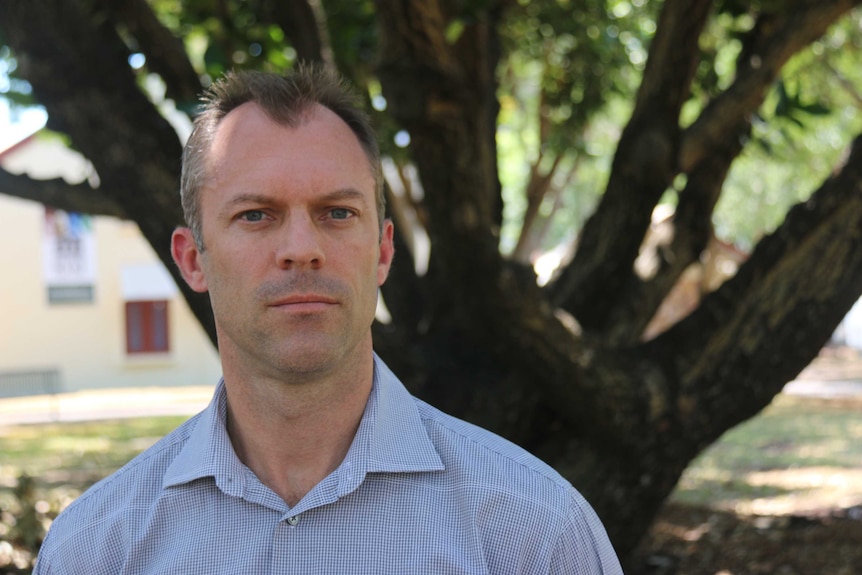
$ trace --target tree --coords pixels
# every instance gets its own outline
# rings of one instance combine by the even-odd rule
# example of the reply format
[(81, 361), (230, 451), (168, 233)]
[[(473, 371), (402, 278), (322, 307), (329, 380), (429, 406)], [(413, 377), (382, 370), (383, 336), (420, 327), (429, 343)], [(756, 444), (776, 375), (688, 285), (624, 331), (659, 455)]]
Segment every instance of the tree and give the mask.
[[(201, 85), (228, 67), (285, 68), (302, 59), (337, 66), (367, 97), (386, 149), (391, 214), (396, 221), (398, 258), (382, 293), (392, 320), (374, 325), (375, 347), (412, 391), (449, 412), (494, 430), (536, 453), (570, 479), (594, 505), (622, 556), (632, 551), (691, 459), (728, 429), (757, 413), (815, 356), (862, 290), (862, 138), (855, 137), (843, 160), (773, 232), (763, 237), (735, 276), (703, 299), (695, 311), (652, 340), (643, 341), (644, 329), (684, 270), (697, 263), (712, 234), (715, 210), (732, 165), (751, 144), (769, 140), (757, 128), (819, 113), (800, 89), (786, 91), (771, 113), (765, 107), (792, 59), (849, 17), (858, 23), (857, 0), (735, 1), (667, 0), (660, 5), (621, 0), (511, 2), (488, 0), (401, 2), (184, 0), (5, 0), (0, 3), (0, 39), (17, 63), (15, 72), (49, 113), (49, 128), (68, 136), (70, 144), (92, 161), (99, 176), (99, 187), (75, 186), (0, 173), (0, 189), (62, 208), (132, 218), (171, 271), (168, 237), (182, 219), (177, 194), (181, 144), (176, 131), (159, 111), (157, 98), (143, 89), (145, 77), (160, 77), (167, 98), (191, 114)], [(565, 204), (568, 190), (576, 188), (601, 116), (615, 103), (627, 103), (630, 117), (620, 132), (604, 188), (578, 234), (576, 254), (547, 285), (539, 286), (527, 259), (556, 217), (543, 207)], [(500, 249), (505, 208), (497, 139), (502, 121), (522, 117), (534, 143), (523, 192), (522, 238), (509, 253)], [(634, 269), (653, 211), (664, 196), (676, 203), (672, 239), (657, 248), (654, 274), (644, 278)], [(858, 86), (836, 47), (821, 44), (821, 68), (832, 67), (831, 79)], [(177, 280), (196, 315), (215, 339), (208, 305)], [(426, 263), (420, 256), (415, 233), (425, 233), (432, 247)], [(144, 55), (147, 64), (130, 67), (131, 56)], [(510, 111), (527, 105), (530, 117)]]

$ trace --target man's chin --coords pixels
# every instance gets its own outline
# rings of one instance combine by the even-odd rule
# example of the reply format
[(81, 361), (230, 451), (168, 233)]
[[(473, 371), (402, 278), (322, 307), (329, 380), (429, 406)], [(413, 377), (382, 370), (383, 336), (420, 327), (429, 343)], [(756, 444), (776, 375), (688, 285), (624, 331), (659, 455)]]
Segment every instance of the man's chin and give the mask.
[(330, 341), (320, 341), (320, 338), (291, 345), (281, 351), (274, 362), (279, 371), (283, 373), (287, 380), (297, 376), (305, 376), (310, 379), (322, 377), (334, 372), (343, 367), (345, 363), (343, 343), (335, 344)]

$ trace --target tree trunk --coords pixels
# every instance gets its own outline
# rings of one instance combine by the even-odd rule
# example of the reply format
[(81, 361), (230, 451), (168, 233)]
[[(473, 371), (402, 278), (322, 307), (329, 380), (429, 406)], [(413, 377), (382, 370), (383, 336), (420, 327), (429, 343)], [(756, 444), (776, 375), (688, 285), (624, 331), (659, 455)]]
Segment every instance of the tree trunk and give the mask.
[[(721, 185), (764, 94), (787, 58), (813, 39), (858, 1), (845, 0), (797, 1), (763, 16), (747, 35), (735, 85), (713, 101), (685, 131), (678, 120), (698, 61), (698, 40), (714, 3), (704, 0), (665, 1), (632, 118), (622, 135), (606, 194), (583, 234), (577, 256), (556, 284), (540, 290), (532, 268), (502, 258), (498, 245), (503, 203), (497, 172), (495, 71), (501, 54), (495, 29), (506, 2), (460, 3), (429, 1), (376, 0), (380, 50), (378, 74), (392, 119), (411, 134), (411, 150), (424, 190), (423, 212), (432, 244), (429, 272), (418, 276), (403, 237), (396, 235), (398, 254), (383, 296), (393, 316), (391, 324), (374, 326), (375, 347), (413, 392), (448, 412), (498, 432), (541, 457), (567, 477), (596, 508), (621, 556), (633, 549), (690, 460), (726, 430), (760, 411), (815, 355), (862, 290), (862, 142), (856, 142), (847, 160), (807, 203), (796, 207), (777, 231), (763, 240), (735, 277), (703, 301), (692, 315), (649, 343), (639, 341), (644, 325), (686, 265), (700, 256)], [(117, 29), (127, 12), (103, 9), (93, 0), (4, 0), (0, 2), (0, 29), (39, 101), (49, 110), (50, 128), (68, 135), (73, 146), (93, 162), (101, 181), (98, 190), (0, 174), (0, 190), (15, 185), (20, 194), (62, 207), (123, 215), (135, 221), (170, 271), (213, 340), (214, 327), (206, 298), (188, 291), (171, 260), (168, 238), (182, 219), (178, 195), (180, 144), (176, 134), (141, 91), (127, 62), (129, 51)], [(656, 202), (679, 173), (686, 173), (689, 185), (681, 193), (672, 250), (654, 281), (642, 282), (631, 269)], [(188, 61), (170, 64), (172, 91), (189, 93)], [(148, 36), (150, 47), (165, 33), (150, 19), (124, 30)], [(302, 39), (306, 59), (318, 59), (321, 41), (313, 32)], [(294, 2), (307, 23), (313, 19), (306, 3)]]

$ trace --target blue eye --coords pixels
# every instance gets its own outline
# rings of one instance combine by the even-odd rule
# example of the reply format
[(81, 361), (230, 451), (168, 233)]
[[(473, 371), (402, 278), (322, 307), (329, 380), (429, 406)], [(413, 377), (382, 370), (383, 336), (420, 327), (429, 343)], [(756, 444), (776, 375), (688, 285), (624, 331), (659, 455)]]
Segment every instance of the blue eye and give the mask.
[(257, 222), (261, 221), (264, 217), (263, 212), (258, 210), (250, 210), (241, 214), (241, 219), (250, 222)]
[(335, 208), (330, 211), (330, 216), (334, 219), (339, 220), (348, 219), (351, 215), (350, 210), (343, 208)]

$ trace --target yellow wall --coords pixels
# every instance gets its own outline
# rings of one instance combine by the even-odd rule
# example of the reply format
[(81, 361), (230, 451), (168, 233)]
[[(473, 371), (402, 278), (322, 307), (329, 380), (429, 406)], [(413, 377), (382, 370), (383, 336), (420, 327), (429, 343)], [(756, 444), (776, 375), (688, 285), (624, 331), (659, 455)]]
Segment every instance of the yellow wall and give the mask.
[[(63, 392), (99, 388), (195, 385), (214, 385), (220, 376), (221, 370), (216, 352), (178, 292), (169, 301), (169, 354), (129, 356), (125, 350), (124, 303), (121, 278), (122, 266), (156, 263), (158, 258), (132, 223), (104, 217), (94, 217), (97, 271), (94, 302), (49, 304), (42, 265), (45, 217), (44, 207), (40, 204), (0, 194), (0, 372), (59, 368)], [(78, 181), (91, 169), (78, 157), (66, 157), (56, 146), (63, 147), (60, 142), (38, 140), (3, 155), (0, 162), (9, 171), (34, 173), (41, 178), (62, 176)]]

